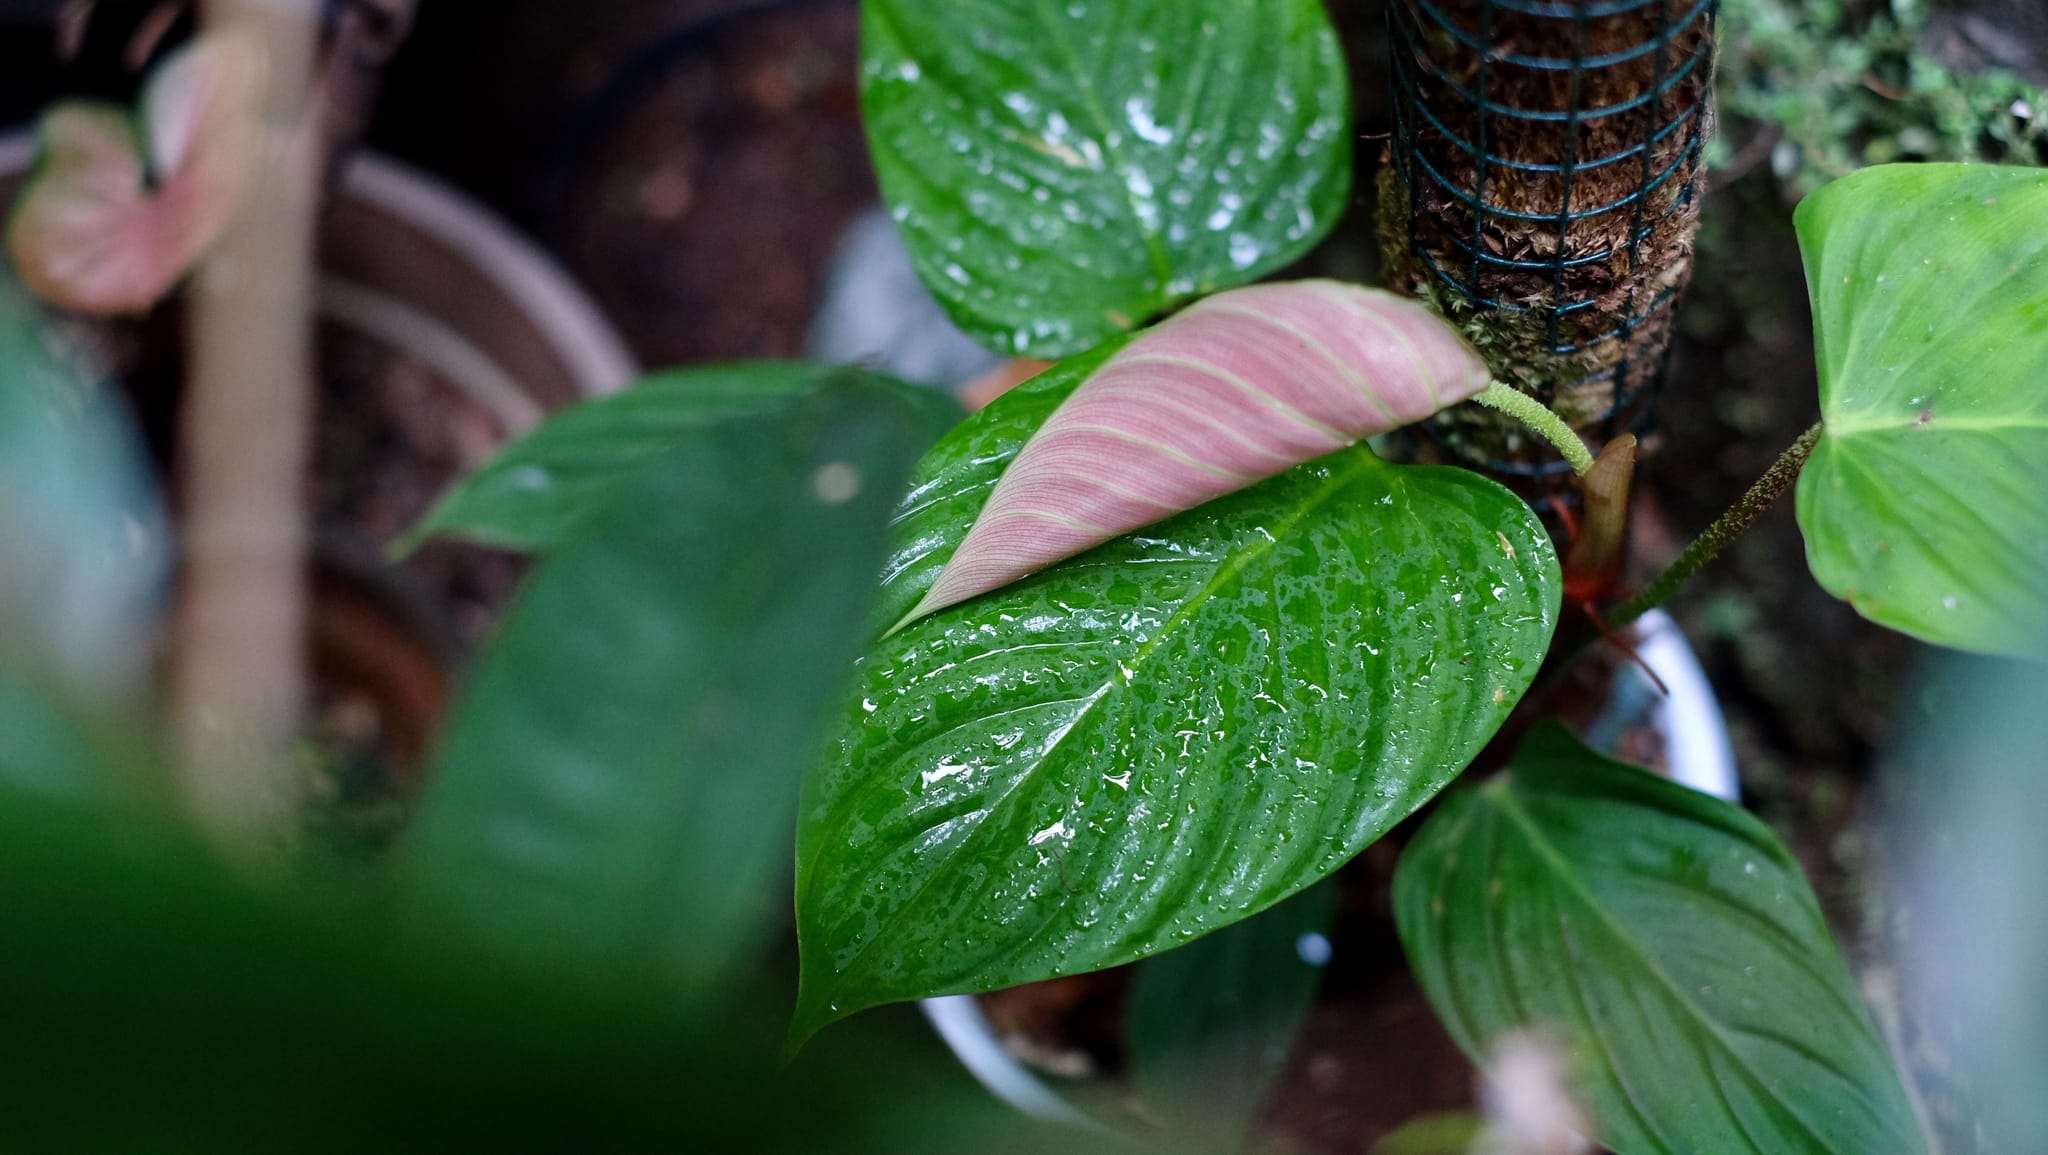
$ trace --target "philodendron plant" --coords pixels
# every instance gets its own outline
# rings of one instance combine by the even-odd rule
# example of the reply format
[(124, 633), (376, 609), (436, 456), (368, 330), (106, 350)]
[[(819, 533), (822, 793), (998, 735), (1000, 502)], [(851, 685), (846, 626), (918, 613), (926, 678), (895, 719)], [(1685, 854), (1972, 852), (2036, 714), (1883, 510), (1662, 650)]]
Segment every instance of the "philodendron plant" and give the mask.
[[(1468, 401), (1520, 414), (1593, 478), (1593, 455), (1528, 399), (1491, 382), (1484, 362), (1424, 307), (1369, 288), (1324, 281), (1253, 284), (1307, 252), (1348, 206), (1353, 135), (1343, 58), (1318, 0), (866, 0), (863, 99), (876, 167), (917, 269), (960, 326), (997, 349), (1058, 364), (945, 433), (910, 476), (842, 723), (809, 772), (797, 824), (796, 917), (804, 957), (794, 1040), (876, 1004), (1008, 987), (1149, 958), (1246, 919), (1311, 888), (1450, 786), (1509, 719), (1547, 658), (1567, 595), (1622, 626), (1661, 601), (1794, 483), (1815, 577), (1870, 619), (1943, 646), (2018, 654), (2048, 620), (2048, 174), (1938, 165), (1871, 169), (1820, 191), (1797, 210), (1818, 329), (1821, 422), (1666, 577), (1611, 605), (1613, 549), (1560, 555), (1529, 505), (1477, 472), (1385, 460), (1365, 440)], [(1736, 808), (1593, 753), (1558, 725), (1538, 722), (1505, 773), (1454, 792), (1406, 849), (1394, 892), (1400, 930), (1422, 985), (1458, 1041), (1482, 1062), (1503, 1037), (1536, 1030), (1561, 1040), (1594, 1137), (1618, 1151), (1912, 1152), (1924, 1144), (1906, 1095), (1796, 863), (1766, 828)], [(709, 498), (642, 479), (647, 463), (819, 410), (819, 371), (756, 366), (666, 378), (558, 416), (450, 493), (420, 531), (552, 551), (623, 494)], [(478, 883), (532, 875), (518, 860), (548, 850), (479, 830), (425, 829), (418, 841)], [(470, 746), (457, 732), (456, 790), (520, 749)], [(849, 499), (874, 479), (824, 467), (816, 492)], [(636, 826), (635, 847), (677, 834)]]

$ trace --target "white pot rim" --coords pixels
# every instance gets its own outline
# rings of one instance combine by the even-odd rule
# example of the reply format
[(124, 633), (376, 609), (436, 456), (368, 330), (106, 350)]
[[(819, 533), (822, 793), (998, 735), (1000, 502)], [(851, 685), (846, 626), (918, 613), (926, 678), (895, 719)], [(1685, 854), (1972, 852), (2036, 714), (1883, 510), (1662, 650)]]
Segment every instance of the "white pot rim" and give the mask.
[(364, 150), (350, 159), (341, 177), (341, 195), (367, 204), (409, 223), (442, 241), (511, 299), (559, 355), (583, 396), (601, 396), (619, 391), (641, 374), (639, 365), (613, 327), (583, 289), (549, 255), (495, 213), (441, 181), (389, 157)]

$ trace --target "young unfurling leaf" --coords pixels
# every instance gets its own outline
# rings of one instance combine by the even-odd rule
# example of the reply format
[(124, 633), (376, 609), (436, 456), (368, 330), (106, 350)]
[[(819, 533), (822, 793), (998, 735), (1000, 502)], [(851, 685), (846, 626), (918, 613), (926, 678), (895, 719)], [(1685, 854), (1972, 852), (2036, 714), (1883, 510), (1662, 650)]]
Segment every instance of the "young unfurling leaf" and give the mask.
[(1412, 423), (1482, 391), (1489, 381), (1487, 366), (1453, 329), (1414, 301), (1327, 280), (1257, 286), (1208, 298), (1132, 342), (1108, 360), (1038, 431), (1004, 475), (972, 530), (911, 619), (969, 600), (1096, 546), (1377, 434)]

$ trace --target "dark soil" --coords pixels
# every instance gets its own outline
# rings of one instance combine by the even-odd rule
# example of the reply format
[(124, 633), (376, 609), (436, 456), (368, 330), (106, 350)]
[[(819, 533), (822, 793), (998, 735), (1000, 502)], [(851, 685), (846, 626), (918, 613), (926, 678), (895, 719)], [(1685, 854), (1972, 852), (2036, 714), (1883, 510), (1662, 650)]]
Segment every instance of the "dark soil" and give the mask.
[(720, 358), (801, 356), (827, 262), (850, 221), (876, 197), (859, 122), (855, 53), (858, 17), (849, 5), (829, 5), (819, 10), (753, 18), (712, 39), (590, 147), (570, 189), (559, 242), (571, 265), (649, 364), (687, 363)]
[(315, 691), (309, 726), (314, 825), (326, 844), (344, 851), (378, 851), (400, 831), (437, 730), (448, 708), (460, 657), (481, 644), (515, 591), (525, 566), (516, 556), (440, 541), (393, 565), (385, 552), (454, 481), (483, 463), (506, 439), (498, 420), (438, 374), (380, 342), (330, 326), (321, 333), (322, 394), (310, 486), (316, 538), (316, 575), (310, 625)]
[[(330, 548), (369, 565), (420, 518), (450, 485), (488, 460), (507, 436), (495, 416), (426, 367), (374, 340), (331, 328), (321, 334), (322, 406), (316, 439), (312, 497), (316, 529)], [(431, 544), (386, 573), (397, 588), (392, 596), (412, 603), (421, 615), (432, 614), (448, 643), (465, 650), (481, 642), (524, 571), (514, 556), (445, 542)]]
[[(433, 170), (450, 174), (546, 239), (603, 306), (645, 364), (670, 365), (740, 357), (800, 357), (828, 260), (848, 223), (877, 199), (857, 110), (858, 5), (842, 0), (770, 5), (771, 11), (724, 21), (709, 19), (736, 6), (728, 0), (594, 0), (579, 5), (516, 4), (481, 26), (453, 5), (426, 4), (417, 38), (398, 63), (373, 141)], [(636, 51), (679, 29), (688, 42), (656, 66), (631, 66)]]

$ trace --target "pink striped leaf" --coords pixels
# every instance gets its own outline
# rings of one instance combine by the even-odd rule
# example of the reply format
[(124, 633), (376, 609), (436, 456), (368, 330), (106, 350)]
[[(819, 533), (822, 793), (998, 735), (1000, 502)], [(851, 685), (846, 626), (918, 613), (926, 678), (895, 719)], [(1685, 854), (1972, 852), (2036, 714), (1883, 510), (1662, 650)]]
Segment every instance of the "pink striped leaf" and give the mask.
[(1257, 285), (1208, 297), (1133, 341), (1109, 359), (1040, 428), (1005, 472), (974, 526), (908, 621), (993, 591), (1079, 553), (1372, 436), (1416, 422), (1482, 391), (1490, 381), (1486, 365), (1452, 327), (1417, 303), (1384, 292), (1327, 281)]

